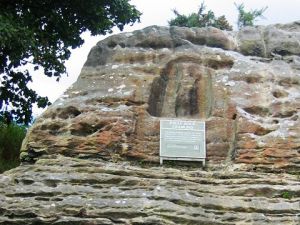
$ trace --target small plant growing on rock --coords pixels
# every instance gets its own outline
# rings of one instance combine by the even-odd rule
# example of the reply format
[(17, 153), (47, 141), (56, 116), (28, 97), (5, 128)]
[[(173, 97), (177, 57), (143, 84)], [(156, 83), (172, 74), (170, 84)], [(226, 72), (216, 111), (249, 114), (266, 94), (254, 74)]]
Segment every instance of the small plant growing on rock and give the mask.
[(246, 26), (254, 26), (254, 21), (258, 18), (264, 18), (263, 15), (263, 14), (267, 9), (269, 7), (264, 7), (260, 9), (258, 9), (247, 11), (246, 12), (245, 7), (243, 3), (239, 4), (234, 3), (238, 11), (238, 20), (237, 25), (239, 29)]
[(284, 191), (284, 193), (283, 191), (281, 197), (286, 199), (290, 199), (293, 198), (293, 194), (292, 193), (288, 191)]

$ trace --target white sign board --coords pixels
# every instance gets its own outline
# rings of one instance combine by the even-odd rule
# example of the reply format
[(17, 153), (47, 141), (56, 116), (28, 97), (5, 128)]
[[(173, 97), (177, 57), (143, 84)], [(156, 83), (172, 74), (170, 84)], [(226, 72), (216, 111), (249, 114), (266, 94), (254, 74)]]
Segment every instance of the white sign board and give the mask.
[(205, 165), (206, 152), (205, 135), (205, 122), (202, 121), (192, 120), (166, 119), (160, 119), (160, 163), (162, 164), (164, 159), (167, 160), (179, 160), (202, 161), (203, 165)]

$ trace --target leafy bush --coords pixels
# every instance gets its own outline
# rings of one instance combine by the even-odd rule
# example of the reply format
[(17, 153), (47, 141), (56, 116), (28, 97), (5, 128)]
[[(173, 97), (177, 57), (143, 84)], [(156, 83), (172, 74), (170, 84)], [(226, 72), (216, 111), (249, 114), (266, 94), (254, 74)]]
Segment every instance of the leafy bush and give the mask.
[(0, 173), (18, 166), (20, 163), (19, 159), (20, 149), (21, 145), (26, 133), (26, 127), (21, 125), (18, 125), (14, 123), (7, 124), (1, 120), (0, 121)]
[(254, 25), (254, 21), (258, 18), (264, 18), (263, 15), (263, 14), (267, 9), (269, 7), (264, 7), (260, 9), (258, 9), (247, 11), (246, 12), (245, 7), (243, 3), (241, 4), (236, 4), (235, 2), (235, 5), (238, 11), (238, 22), (237, 24), (239, 29), (246, 26), (252, 26)]
[(180, 14), (177, 10), (174, 9), (173, 11), (176, 17), (176, 18), (168, 22), (170, 26), (191, 27), (209, 27), (209, 26), (218, 28), (222, 30), (232, 30), (232, 27), (227, 20), (224, 15), (220, 16), (221, 17), (216, 17), (213, 11), (209, 10), (206, 14), (205, 11), (206, 6), (203, 1), (197, 13), (193, 13), (187, 16), (185, 15)]
[[(205, 12), (206, 7), (203, 1), (197, 13), (193, 13), (189, 15), (185, 15), (181, 14), (175, 9), (173, 11), (176, 17), (168, 22), (170, 26), (191, 27), (215, 27), (222, 30), (227, 30), (231, 31), (233, 28), (229, 23), (224, 15), (220, 16), (221, 17), (216, 17), (213, 11), (209, 10)], [(260, 9), (256, 9), (248, 11), (246, 11), (243, 3), (239, 4), (235, 3), (236, 8), (238, 11), (238, 20), (237, 24), (239, 29), (240, 29), (246, 26), (254, 26), (254, 23), (257, 18), (264, 18), (263, 14), (267, 9), (269, 7), (264, 7)]]

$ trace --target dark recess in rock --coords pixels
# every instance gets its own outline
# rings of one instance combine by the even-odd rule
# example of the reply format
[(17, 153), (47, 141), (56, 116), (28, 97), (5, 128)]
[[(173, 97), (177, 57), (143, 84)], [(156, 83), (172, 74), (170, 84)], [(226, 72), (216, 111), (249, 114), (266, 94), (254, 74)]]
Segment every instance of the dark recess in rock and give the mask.
[(74, 118), (75, 117), (81, 114), (81, 113), (76, 107), (72, 106), (69, 106), (65, 108), (57, 108), (56, 112), (58, 117), (62, 119)]

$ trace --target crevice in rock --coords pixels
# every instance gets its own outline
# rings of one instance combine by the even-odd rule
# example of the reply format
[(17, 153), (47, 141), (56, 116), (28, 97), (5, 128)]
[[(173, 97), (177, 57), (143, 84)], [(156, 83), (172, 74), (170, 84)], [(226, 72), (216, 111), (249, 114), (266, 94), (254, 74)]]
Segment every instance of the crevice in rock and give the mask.
[(267, 44), (268, 46), (267, 42), (268, 38), (267, 40), (266, 35), (265, 29), (261, 30), (260, 28), (259, 31), (261, 38), (262, 45), (263, 49), (262, 56), (265, 57), (267, 56)]
[(40, 196), (33, 198), (37, 201), (50, 201), (50, 198), (44, 197), (38, 197)]
[[(124, 103), (126, 106), (134, 106), (132, 105), (137, 106), (141, 106), (145, 104), (145, 102), (144, 101), (140, 101), (126, 100)], [(124, 102), (120, 102), (122, 103)]]
[(189, 95), (189, 101), (190, 111), (190, 115), (194, 115), (199, 113), (199, 107), (197, 99), (198, 94), (198, 90), (196, 85), (197, 81), (195, 81), (195, 83), (192, 88), (191, 90), (190, 88)]
[(275, 113), (272, 115), (273, 117), (282, 118), (286, 118), (291, 117), (296, 114), (297, 114), (297, 110), (285, 110), (287, 111), (283, 111)]
[(19, 192), (17, 193), (7, 194), (8, 197), (21, 197), (25, 198), (34, 197), (52, 197), (57, 196), (63, 193), (59, 192), (33, 192), (35, 193), (29, 192)]
[(208, 118), (211, 116), (213, 103), (213, 95), (212, 78), (210, 73), (209, 73), (201, 76), (200, 77), (197, 81), (196, 79), (196, 84), (198, 87), (197, 92), (198, 96), (198, 100), (199, 112), (200, 118)]
[[(36, 213), (32, 212), (25, 212), (20, 211), (16, 212), (13, 212), (7, 215), (8, 218), (13, 219), (22, 219), (22, 218), (26, 219), (30, 218), (33, 219), (31, 218), (36, 218), (39, 216)], [(6, 223), (7, 225), (9, 224), (7, 223)], [(11, 223), (14, 224), (16, 223)]]
[(237, 152), (237, 147), (236, 149), (237, 144), (238, 132), (238, 117), (236, 113), (232, 115), (232, 118), (233, 128), (231, 140), (229, 144), (229, 149), (228, 154), (226, 160), (227, 162), (231, 162), (232, 161), (236, 158)]

